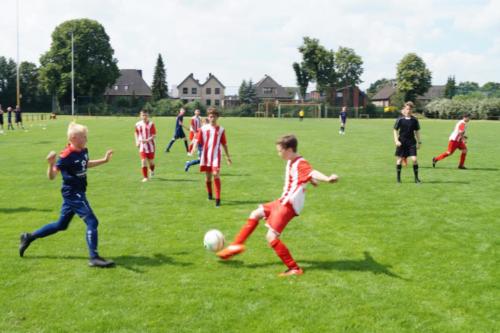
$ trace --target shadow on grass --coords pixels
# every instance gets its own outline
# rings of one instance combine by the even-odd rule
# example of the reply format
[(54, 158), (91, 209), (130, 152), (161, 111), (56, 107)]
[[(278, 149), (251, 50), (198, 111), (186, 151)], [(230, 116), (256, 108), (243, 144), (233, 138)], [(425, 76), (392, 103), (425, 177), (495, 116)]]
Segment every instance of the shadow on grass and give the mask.
[(159, 177), (155, 177), (151, 180), (154, 182), (155, 181), (172, 182), (197, 182), (197, 180), (191, 179), (170, 179)]
[(222, 200), (222, 205), (225, 206), (235, 206), (249, 204), (255, 204), (257, 205), (269, 202), (268, 200), (261, 200), (257, 201), (253, 200)]
[[(146, 271), (140, 268), (142, 267), (157, 267), (165, 265), (169, 265), (185, 267), (193, 265), (192, 263), (182, 262), (177, 262), (174, 258), (166, 256), (162, 254), (156, 253), (152, 257), (142, 256), (123, 256), (109, 257), (115, 262), (118, 267), (122, 267), (128, 270), (138, 273), (143, 273)], [(80, 256), (74, 256), (70, 255), (66, 256), (43, 255), (35, 256), (27, 256), (23, 257), (23, 260), (45, 259), (66, 260), (88, 260), (88, 257)]]
[(55, 143), (52, 141), (40, 141), (35, 144), (46, 144)]
[(48, 209), (44, 209), (29, 207), (12, 207), (14, 208), (6, 207), (0, 207), (0, 213), (11, 214), (15, 213), (28, 212), (36, 212), (34, 211), (43, 212), (49, 212), (53, 210)]
[(466, 181), (456, 181), (438, 180), (431, 181), (433, 180), (429, 181), (422, 181), (424, 185), (425, 184), (470, 184), (470, 182)]
[(221, 173), (220, 177), (246, 177), (251, 175), (249, 174), (239, 174), (233, 173), (235, 174), (231, 173)]
[[(496, 168), (485, 168), (475, 167), (471, 168), (467, 167), (467, 169), (463, 170), (457, 169), (459, 168), (455, 166), (453, 167), (447, 167), (437, 166), (435, 169), (439, 169), (454, 170), (460, 170), (460, 172), (473, 171), (500, 171), (500, 169)], [(428, 169), (434, 169), (433, 167), (431, 166), (419, 166), (419, 168)]]
[[(383, 274), (393, 278), (396, 278), (404, 280), (408, 280), (390, 271), (391, 265), (385, 265), (376, 261), (369, 252), (365, 251), (364, 253), (364, 259), (360, 260), (343, 260), (325, 261), (303, 260), (298, 260), (299, 264), (304, 266), (305, 270), (325, 270), (348, 271), (370, 272), (374, 274)], [(277, 265), (279, 262), (246, 265), (241, 261), (235, 260), (231, 261), (219, 261), (219, 263), (227, 266), (236, 267), (258, 268)]]

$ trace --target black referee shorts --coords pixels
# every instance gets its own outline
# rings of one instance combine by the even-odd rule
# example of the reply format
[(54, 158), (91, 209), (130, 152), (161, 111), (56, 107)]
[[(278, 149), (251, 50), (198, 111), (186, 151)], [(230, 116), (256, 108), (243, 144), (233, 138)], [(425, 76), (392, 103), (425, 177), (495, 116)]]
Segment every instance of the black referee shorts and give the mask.
[(395, 156), (405, 158), (411, 156), (417, 156), (417, 145), (413, 143), (407, 144), (409, 143), (402, 143), (402, 145), (396, 148)]

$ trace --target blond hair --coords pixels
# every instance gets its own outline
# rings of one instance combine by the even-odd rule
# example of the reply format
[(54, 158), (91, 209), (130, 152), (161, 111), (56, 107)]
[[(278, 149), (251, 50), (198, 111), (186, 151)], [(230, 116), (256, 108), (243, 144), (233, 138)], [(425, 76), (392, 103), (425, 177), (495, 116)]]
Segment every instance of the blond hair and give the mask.
[(67, 133), (68, 139), (69, 141), (74, 134), (82, 133), (87, 134), (88, 132), (88, 128), (85, 126), (77, 123), (73, 121), (69, 124)]
[(408, 101), (403, 105), (409, 107), (412, 109), (416, 108), (415, 107), (415, 105), (412, 101)]

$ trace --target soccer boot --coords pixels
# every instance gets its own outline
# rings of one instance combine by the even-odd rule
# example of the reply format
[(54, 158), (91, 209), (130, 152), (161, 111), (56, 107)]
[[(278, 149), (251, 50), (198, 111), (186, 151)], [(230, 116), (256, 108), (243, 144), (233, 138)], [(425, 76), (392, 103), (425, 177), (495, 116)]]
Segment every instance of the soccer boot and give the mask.
[(461, 165), (462, 166), (458, 166), (458, 169), (467, 170), (467, 168), (465, 166)]
[(245, 250), (245, 246), (242, 244), (234, 244), (230, 245), (226, 248), (218, 252), (217, 253), (216, 255), (220, 258), (224, 260), (227, 260), (236, 255), (241, 253)]
[(92, 258), (89, 259), (89, 263), (88, 264), (90, 267), (107, 268), (115, 266), (115, 263), (111, 260), (107, 260), (99, 256)]
[(187, 171), (188, 173), (190, 166), (190, 161), (186, 161), (184, 169), (186, 173)]
[(432, 164), (433, 168), (435, 168), (437, 161), (435, 157), (433, 157), (432, 160)]
[(296, 268), (292, 268), (287, 270), (284, 272), (279, 274), (280, 277), (284, 277), (296, 275), (300, 275), (304, 274), (304, 272), (301, 268), (297, 267)]
[(421, 180), (419, 178), (415, 178), (415, 183), (417, 184), (421, 184)]
[(20, 237), (19, 254), (21, 258), (22, 257), (24, 256), (24, 253), (29, 246), (33, 240), (31, 234), (27, 233), (23, 233)]
[(208, 200), (213, 200), (213, 196), (212, 193), (209, 193), (208, 196)]
[(220, 199), (216, 199), (215, 201), (215, 205), (217, 208), (220, 207), (221, 203), (221, 200)]

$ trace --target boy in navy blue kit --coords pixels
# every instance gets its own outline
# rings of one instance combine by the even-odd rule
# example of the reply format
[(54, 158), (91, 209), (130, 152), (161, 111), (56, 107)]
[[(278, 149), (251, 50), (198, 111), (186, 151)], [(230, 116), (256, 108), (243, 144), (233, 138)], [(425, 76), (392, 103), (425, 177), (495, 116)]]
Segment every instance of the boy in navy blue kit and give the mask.
[(51, 223), (46, 225), (32, 233), (23, 233), (20, 240), (19, 253), (22, 258), (25, 251), (33, 241), (67, 229), (70, 222), (75, 214), (81, 217), (87, 225), (86, 239), (89, 250), (89, 266), (94, 267), (110, 267), (114, 266), (114, 262), (100, 257), (97, 251), (98, 239), (98, 221), (92, 210), (86, 197), (87, 177), (86, 178), (87, 169), (109, 162), (112, 156), (112, 150), (108, 150), (103, 158), (98, 160), (89, 160), (86, 146), (88, 127), (72, 122), (68, 128), (68, 136), (69, 144), (60, 154), (56, 164), (56, 153), (52, 151), (46, 158), (49, 164), (47, 172), (48, 179), (53, 180), (60, 171), (63, 179), (62, 189), (63, 203), (60, 216), (57, 222)]
[(174, 135), (170, 142), (165, 150), (165, 152), (169, 153), (172, 146), (177, 139), (183, 139), (186, 151), (189, 154), (187, 139), (185, 134), (183, 130), (183, 118), (185, 113), (185, 109), (181, 108), (177, 117), (176, 118), (176, 123)]
[(340, 123), (340, 127), (339, 134), (344, 135), (345, 135), (345, 129), (347, 117), (347, 107), (345, 106), (343, 106), (340, 113), (339, 117)]

